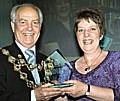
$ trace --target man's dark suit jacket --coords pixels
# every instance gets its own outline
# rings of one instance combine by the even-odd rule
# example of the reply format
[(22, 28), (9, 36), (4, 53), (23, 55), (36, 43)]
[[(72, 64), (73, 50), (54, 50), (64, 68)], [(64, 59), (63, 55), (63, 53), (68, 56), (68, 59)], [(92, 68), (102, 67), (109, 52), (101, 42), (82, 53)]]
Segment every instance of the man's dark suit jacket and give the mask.
[[(30, 94), (31, 96), (31, 91), (32, 89), (28, 87), (27, 88), (26, 81), (23, 80), (19, 78), (20, 74), (19, 73), (14, 71), (13, 64), (9, 62), (8, 61), (8, 56), (2, 54), (1, 50), (0, 53), (0, 101), (30, 101), (31, 97)], [(17, 46), (14, 42), (12, 45), (5, 47), (3, 48), (9, 50), (10, 54), (15, 57), (18, 57), (18, 54), (21, 54), (24, 59), (25, 59), (25, 58), (21, 51)], [(42, 62), (40, 61), (46, 58), (46, 56), (40, 53), (39, 54), (36, 50), (36, 62), (38, 63)], [(28, 68), (24, 68), (23, 72), (27, 73), (28, 79), (34, 81), (33, 77), (31, 72), (26, 69)], [(45, 74), (42, 72), (39, 73), (41, 80), (43, 80), (43, 76)]]

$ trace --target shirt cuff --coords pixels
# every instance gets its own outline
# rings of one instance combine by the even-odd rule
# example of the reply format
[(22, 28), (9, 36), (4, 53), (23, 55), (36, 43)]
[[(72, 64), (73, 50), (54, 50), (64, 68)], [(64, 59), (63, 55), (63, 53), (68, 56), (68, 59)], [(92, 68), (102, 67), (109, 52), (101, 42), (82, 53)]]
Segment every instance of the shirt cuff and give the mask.
[(36, 101), (36, 99), (35, 95), (34, 90), (31, 90), (31, 101)]

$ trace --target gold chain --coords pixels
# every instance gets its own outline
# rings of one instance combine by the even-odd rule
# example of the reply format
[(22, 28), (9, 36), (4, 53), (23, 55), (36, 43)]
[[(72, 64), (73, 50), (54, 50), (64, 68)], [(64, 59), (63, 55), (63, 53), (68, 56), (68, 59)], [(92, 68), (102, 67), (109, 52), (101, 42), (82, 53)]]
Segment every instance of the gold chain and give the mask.
[(13, 68), (14, 66), (14, 71), (19, 73), (20, 75), (20, 79), (24, 80), (25, 82), (26, 80), (27, 87), (31, 88), (35, 89), (34, 88), (38, 86), (39, 85), (36, 85), (33, 81), (29, 80), (28, 79), (27, 73), (20, 71), (23, 70), (21, 69), (25, 67), (30, 71), (31, 71), (35, 68), (38, 68), (40, 71), (42, 68), (43, 67), (39, 64), (31, 65), (32, 64), (27, 64), (23, 58), (22, 60), (22, 55), (18, 54), (18, 58), (16, 58), (11, 55), (10, 54), (8, 50), (0, 48), (0, 50), (3, 52), (1, 53), (7, 56), (8, 56), (8, 62), (12, 63), (14, 65)]

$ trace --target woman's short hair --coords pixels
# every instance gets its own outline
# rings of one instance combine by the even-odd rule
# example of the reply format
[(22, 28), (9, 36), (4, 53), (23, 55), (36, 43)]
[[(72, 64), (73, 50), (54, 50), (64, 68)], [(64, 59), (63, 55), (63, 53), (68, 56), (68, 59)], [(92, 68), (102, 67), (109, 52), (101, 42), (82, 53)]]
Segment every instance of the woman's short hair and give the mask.
[(75, 32), (77, 32), (78, 28), (78, 23), (80, 23), (80, 21), (84, 19), (88, 21), (89, 23), (89, 19), (90, 19), (97, 24), (98, 24), (98, 27), (99, 25), (101, 35), (104, 34), (105, 29), (104, 25), (105, 27), (104, 22), (104, 17), (101, 11), (97, 9), (89, 8), (85, 8), (87, 9), (81, 9), (78, 14), (75, 21), (74, 28)]

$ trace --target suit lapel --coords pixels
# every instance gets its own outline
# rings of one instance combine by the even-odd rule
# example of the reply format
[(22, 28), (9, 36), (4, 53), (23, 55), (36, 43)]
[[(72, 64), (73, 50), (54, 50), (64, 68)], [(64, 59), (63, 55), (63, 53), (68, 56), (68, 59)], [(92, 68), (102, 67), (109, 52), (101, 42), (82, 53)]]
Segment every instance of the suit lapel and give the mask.
[[(12, 45), (8, 47), (8, 49), (11, 55), (15, 57), (16, 58), (18, 58), (18, 54), (19, 56), (20, 54), (25, 61), (27, 64), (27, 62), (22, 52), (18, 46), (14, 43)], [(29, 81), (30, 80), (34, 82), (35, 82), (33, 77), (31, 71), (29, 71), (26, 67), (24, 68), (23, 66), (22, 71), (22, 72), (26, 73)]]
[[(46, 57), (46, 56), (42, 54), (38, 51), (36, 51), (36, 62), (37, 64), (41, 64), (41, 61), (45, 59)], [(41, 81), (44, 82), (44, 74), (45, 76), (44, 72), (44, 68), (40, 69), (42, 70), (38, 70), (38, 71), (40, 78)]]
[[(10, 54), (16, 58), (18, 58), (19, 53), (26, 62), (27, 64), (27, 61), (24, 56), (22, 52), (18, 46), (17, 47), (16, 43), (13, 43), (12, 45), (7, 48), (9, 50)], [(39, 64), (40, 64), (42, 60), (46, 58), (46, 56), (42, 54), (38, 51), (36, 51), (36, 63)], [(22, 71), (26, 73), (28, 78), (28, 80), (30, 80), (34, 82), (35, 83), (34, 79), (32, 75), (31, 71), (30, 71), (25, 67), (26, 68), (22, 68)], [(44, 69), (43, 67), (41, 71), (38, 71), (40, 78), (43, 83), (44, 79)], [(36, 50), (37, 50), (37, 49), (36, 48)]]

